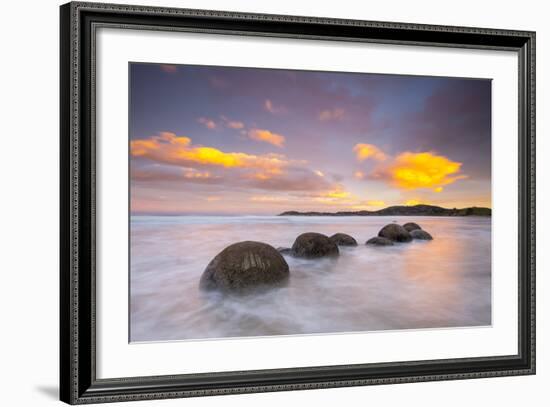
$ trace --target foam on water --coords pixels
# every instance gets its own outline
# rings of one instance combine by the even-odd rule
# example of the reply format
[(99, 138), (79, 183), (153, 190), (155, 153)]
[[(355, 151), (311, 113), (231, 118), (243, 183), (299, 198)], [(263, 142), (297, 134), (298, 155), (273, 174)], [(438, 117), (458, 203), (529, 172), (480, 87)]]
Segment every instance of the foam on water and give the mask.
[[(378, 330), (478, 326), (491, 324), (491, 218), (468, 217), (268, 217), (134, 216), (131, 220), (130, 313), (131, 341), (148, 341), (365, 331)], [(262, 241), (276, 247), (290, 247), (297, 235), (311, 231), (330, 235), (337, 232), (351, 234), (360, 244), (354, 248), (340, 248), (340, 256), (335, 259), (307, 260), (285, 256), (290, 268), (290, 279), (286, 286), (251, 295), (237, 297), (201, 292), (198, 287), (200, 276), (211, 259), (224, 248), (233, 243), (246, 240)], [(364, 246), (364, 242), (375, 235), (384, 225), (394, 221), (401, 224), (411, 221), (417, 222), (434, 237), (434, 241), (418, 241), (387, 247)]]

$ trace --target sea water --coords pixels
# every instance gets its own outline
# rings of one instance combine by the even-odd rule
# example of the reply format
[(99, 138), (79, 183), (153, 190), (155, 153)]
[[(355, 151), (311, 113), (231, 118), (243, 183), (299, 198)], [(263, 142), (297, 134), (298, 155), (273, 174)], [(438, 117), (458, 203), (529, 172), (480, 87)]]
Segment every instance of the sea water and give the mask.
[[(383, 330), (484, 326), (491, 325), (491, 217), (341, 217), (227, 216), (132, 216), (130, 231), (130, 341), (153, 341), (348, 332)], [(275, 247), (291, 247), (295, 238), (303, 232), (317, 232), (329, 235), (339, 232), (350, 234), (358, 241), (358, 247), (340, 247), (340, 256), (335, 259), (300, 259), (284, 255), (291, 271), (288, 283), (284, 286), (244, 296), (225, 296), (215, 292), (204, 292), (199, 289), (199, 279), (210, 260), (226, 247), (236, 242), (249, 240), (265, 242)], [(387, 247), (365, 246), (365, 241), (376, 235), (384, 225), (394, 222), (402, 224), (412, 221), (418, 223), (435, 238), (431, 241), (415, 241)]]

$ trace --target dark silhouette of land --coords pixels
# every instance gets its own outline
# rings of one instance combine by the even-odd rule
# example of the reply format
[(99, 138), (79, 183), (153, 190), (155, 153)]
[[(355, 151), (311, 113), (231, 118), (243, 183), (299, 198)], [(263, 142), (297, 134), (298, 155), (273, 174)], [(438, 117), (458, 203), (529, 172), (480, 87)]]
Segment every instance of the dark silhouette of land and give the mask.
[(309, 212), (287, 211), (280, 214), (277, 216), (491, 216), (491, 209), (483, 207), (470, 207), (458, 209), (454, 208), (450, 209), (431, 205), (416, 205), (414, 206), (392, 206), (382, 209), (374, 211), (363, 210), (359, 211), (320, 212)]

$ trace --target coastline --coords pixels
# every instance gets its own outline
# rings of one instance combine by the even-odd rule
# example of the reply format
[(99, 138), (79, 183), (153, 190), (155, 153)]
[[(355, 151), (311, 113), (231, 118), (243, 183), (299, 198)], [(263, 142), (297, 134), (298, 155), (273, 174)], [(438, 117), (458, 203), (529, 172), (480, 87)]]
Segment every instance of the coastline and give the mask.
[(357, 211), (319, 212), (313, 211), (309, 212), (289, 211), (282, 212), (277, 216), (367, 216), (451, 216), (471, 216), (490, 217), (492, 213), (491, 208), (481, 207), (454, 208), (450, 209), (431, 205), (417, 205), (413, 206), (392, 206), (375, 211), (369, 211), (365, 210)]

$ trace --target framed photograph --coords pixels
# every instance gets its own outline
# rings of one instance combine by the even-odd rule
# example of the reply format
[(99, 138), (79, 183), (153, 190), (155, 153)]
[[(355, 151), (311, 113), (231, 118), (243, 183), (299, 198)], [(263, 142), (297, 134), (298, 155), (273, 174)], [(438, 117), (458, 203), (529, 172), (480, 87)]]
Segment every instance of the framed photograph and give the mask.
[(61, 401), (74, 404), (534, 374), (535, 370), (535, 36), (534, 32), (73, 2), (61, 6), (61, 268), (60, 273)]

